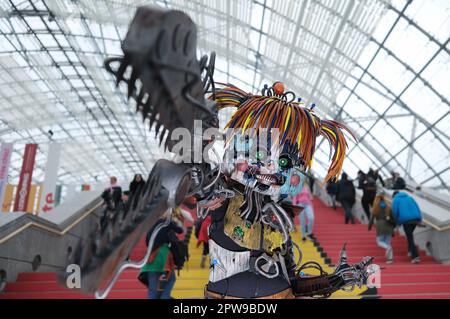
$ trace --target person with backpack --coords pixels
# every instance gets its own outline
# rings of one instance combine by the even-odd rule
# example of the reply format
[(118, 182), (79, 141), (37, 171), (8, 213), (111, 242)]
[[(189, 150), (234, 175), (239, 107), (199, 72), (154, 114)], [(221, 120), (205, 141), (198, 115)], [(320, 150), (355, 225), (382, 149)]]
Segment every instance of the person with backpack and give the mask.
[(122, 188), (118, 185), (117, 178), (118, 177), (113, 176), (111, 177), (110, 178), (110, 186), (104, 190), (101, 196), (104, 201), (108, 210), (115, 210), (122, 197)]
[(171, 218), (170, 209), (150, 230), (147, 234), (146, 239), (146, 245), (148, 246), (151, 237), (154, 231), (162, 224), (165, 224), (158, 232), (154, 240), (152, 252), (147, 263), (141, 270), (139, 277), (140, 281), (148, 286), (148, 299), (171, 299), (170, 295), (176, 280), (175, 270), (176, 268), (176, 252), (177, 248), (176, 241), (176, 234), (182, 234), (184, 230), (173, 221), (167, 219)]
[(337, 187), (338, 187), (337, 183), (333, 180), (331, 180), (327, 183), (326, 190), (327, 192), (330, 197), (332, 202), (332, 206), (335, 211), (337, 209), (336, 202)]
[(337, 199), (341, 204), (344, 210), (345, 214), (345, 224), (347, 224), (350, 220), (352, 224), (356, 224), (355, 223), (354, 217), (352, 213), (352, 208), (355, 202), (355, 194), (356, 194), (354, 185), (352, 181), (348, 179), (348, 175), (344, 172), (341, 177), (341, 179), (337, 185), (337, 193), (336, 195)]
[(366, 177), (363, 184), (363, 195), (361, 201), (362, 206), (364, 210), (364, 211), (368, 221), (369, 220), (371, 215), (370, 208), (372, 206), (377, 193), (377, 189), (376, 178), (374, 171), (370, 169), (366, 176)]
[(419, 207), (415, 200), (409, 195), (406, 192), (396, 191), (393, 193), (392, 212), (394, 217), (397, 222), (397, 224), (402, 225), (407, 239), (409, 255), (412, 257), (411, 263), (415, 264), (420, 263), (420, 258), (414, 241), (414, 237), (413, 233), (416, 227), (422, 224), (422, 215)]
[(375, 222), (376, 227), (377, 239), (377, 245), (382, 248), (385, 249), (386, 263), (393, 263), (393, 249), (391, 245), (391, 241), (394, 230), (396, 224), (393, 215), (392, 217), (391, 207), (386, 200), (384, 192), (376, 196), (374, 202), (371, 216), (369, 221), (368, 228), (369, 232)]

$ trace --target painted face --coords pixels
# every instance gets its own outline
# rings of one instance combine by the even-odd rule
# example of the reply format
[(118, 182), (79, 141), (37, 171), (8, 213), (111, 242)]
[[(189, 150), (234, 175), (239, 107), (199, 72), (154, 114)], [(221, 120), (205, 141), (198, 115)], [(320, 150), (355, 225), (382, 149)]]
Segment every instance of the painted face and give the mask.
[(305, 179), (304, 170), (300, 160), (296, 152), (290, 152), (288, 146), (281, 150), (278, 148), (272, 148), (256, 143), (251, 139), (246, 139), (236, 135), (234, 143), (229, 146), (227, 150), (227, 159), (231, 158), (230, 177), (234, 180), (246, 186), (251, 188), (255, 191), (264, 195), (275, 196), (293, 196), (301, 192)]

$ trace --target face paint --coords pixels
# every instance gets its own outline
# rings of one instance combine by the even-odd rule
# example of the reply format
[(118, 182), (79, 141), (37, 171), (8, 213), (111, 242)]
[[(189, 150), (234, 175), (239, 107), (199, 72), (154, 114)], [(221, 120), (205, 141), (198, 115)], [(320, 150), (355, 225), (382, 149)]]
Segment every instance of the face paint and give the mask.
[(284, 172), (283, 173), (286, 179), (286, 182), (280, 187), (279, 191), (280, 195), (294, 196), (301, 192), (304, 183), (306, 178), (304, 173), (299, 169), (296, 167), (294, 167), (288, 171)]
[(229, 159), (234, 158), (232, 165), (230, 177), (234, 180), (246, 186), (263, 195), (276, 196), (282, 195), (293, 196), (301, 191), (305, 178), (298, 156), (295, 152), (288, 152), (285, 147), (281, 153), (280, 149), (273, 148), (269, 150), (263, 147), (258, 147), (256, 143), (251, 139), (246, 140), (237, 135), (234, 145), (230, 145), (226, 152), (239, 151), (233, 156), (228, 156)]

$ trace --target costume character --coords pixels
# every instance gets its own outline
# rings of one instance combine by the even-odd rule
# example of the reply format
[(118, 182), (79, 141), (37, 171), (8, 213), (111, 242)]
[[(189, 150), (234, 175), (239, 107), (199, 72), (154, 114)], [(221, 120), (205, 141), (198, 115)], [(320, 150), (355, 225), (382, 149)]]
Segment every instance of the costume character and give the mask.
[[(185, 13), (178, 11), (140, 7), (137, 11), (122, 45), (124, 56), (107, 59), (104, 66), (115, 78), (117, 84), (125, 83), (129, 98), (136, 100), (136, 109), (157, 133), (160, 144), (173, 153), (178, 146), (172, 135), (180, 128), (187, 130), (193, 137), (202, 136), (210, 129), (219, 129), (218, 111), (223, 109), (237, 108), (226, 126), (225, 142), (226, 148), (222, 160), (216, 151), (216, 164), (206, 161), (195, 161), (195, 146), (179, 156), (183, 160), (177, 162), (161, 159), (155, 164), (143, 189), (131, 198), (128, 212), (118, 212), (118, 222), (108, 226), (109, 231), (99, 234), (93, 233), (89, 240), (81, 241), (70, 263), (79, 263), (82, 268), (82, 290), (95, 291), (98, 299), (106, 296), (122, 271), (128, 267), (140, 268), (145, 263), (151, 251), (158, 227), (150, 239), (146, 256), (139, 263), (125, 260), (135, 245), (164, 212), (181, 204), (185, 198), (196, 197), (199, 218), (211, 217), (209, 230), (210, 276), (205, 289), (205, 298), (290, 298), (306, 296), (325, 297), (337, 290), (363, 284), (371, 271), (367, 269), (372, 259), (368, 258), (355, 265), (347, 265), (345, 249), (341, 252), (341, 259), (333, 274), (325, 274), (318, 263), (295, 260), (295, 250), (301, 250), (291, 241), (290, 232), (295, 228), (288, 212), (290, 208), (283, 200), (301, 191), (306, 172), (310, 169), (316, 145), (316, 138), (322, 136), (330, 143), (333, 153), (326, 181), (339, 177), (345, 156), (346, 143), (343, 131), (351, 132), (343, 125), (331, 120), (320, 119), (314, 112), (314, 105), (307, 107), (279, 82), (263, 88), (260, 94), (248, 93), (232, 85), (215, 83), (213, 79), (215, 54), (196, 60), (196, 26)], [(216, 137), (200, 139), (200, 150), (204, 155), (220, 139)], [(308, 267), (319, 269), (321, 275), (309, 276), (304, 274)], [(201, 132), (196, 132), (195, 121), (202, 121)], [(112, 278), (102, 292), (98, 290), (108, 278)], [(67, 276), (61, 276), (63, 283)]]
[[(350, 132), (345, 126), (334, 121), (320, 119), (315, 113), (313, 107), (308, 108), (290, 92), (284, 92), (284, 84), (277, 82), (271, 87), (265, 86), (260, 94), (255, 95), (247, 93), (232, 85), (226, 85), (216, 89), (214, 97), (219, 109), (231, 107), (237, 108), (226, 127), (230, 129), (227, 135), (224, 167), (218, 189), (212, 197), (199, 201), (200, 216), (206, 208), (212, 219), (209, 244), (211, 265), (209, 281), (204, 292), (207, 298), (293, 298), (297, 296), (327, 296), (339, 289), (353, 284), (362, 278), (357, 270), (346, 264), (344, 252), (335, 273), (330, 275), (310, 276), (298, 275), (306, 270), (294, 256), (296, 248), (289, 234), (294, 230), (293, 221), (287, 211), (291, 208), (282, 201), (289, 196), (294, 196), (301, 192), (306, 178), (306, 171), (310, 168), (316, 144), (316, 138), (323, 135), (334, 150), (326, 181), (336, 178), (341, 171), (346, 149), (346, 143), (343, 130)], [(368, 258), (359, 265), (362, 270), (369, 262)], [(231, 191), (231, 196), (227, 193), (221, 195), (222, 188)], [(314, 263), (306, 266), (321, 267)]]

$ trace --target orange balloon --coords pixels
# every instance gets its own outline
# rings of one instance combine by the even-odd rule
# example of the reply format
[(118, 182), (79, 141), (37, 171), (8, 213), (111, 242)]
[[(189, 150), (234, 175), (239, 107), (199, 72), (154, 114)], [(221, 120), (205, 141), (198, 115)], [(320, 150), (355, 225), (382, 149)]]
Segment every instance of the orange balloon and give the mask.
[(283, 83), (281, 82), (277, 82), (275, 83), (274, 83), (273, 87), (275, 94), (280, 95), (284, 93), (285, 88)]

